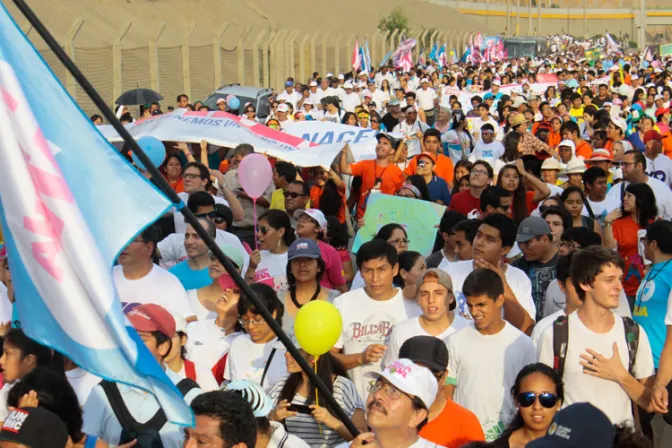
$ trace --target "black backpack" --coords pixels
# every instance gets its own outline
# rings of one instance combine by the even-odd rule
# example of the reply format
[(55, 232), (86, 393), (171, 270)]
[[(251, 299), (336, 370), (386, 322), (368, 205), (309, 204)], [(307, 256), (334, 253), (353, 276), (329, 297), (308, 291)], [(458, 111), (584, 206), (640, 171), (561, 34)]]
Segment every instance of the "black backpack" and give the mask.
[[(566, 359), (569, 335), (568, 320), (568, 315), (561, 315), (553, 322), (553, 367), (559, 374), (562, 379)], [(638, 324), (630, 317), (622, 317), (624, 325), (629, 359), (628, 371), (632, 376), (638, 348), (639, 333), (640, 329)]]
[[(130, 413), (120, 393), (116, 383), (110, 382), (104, 380), (100, 383), (116, 417), (122, 427), (122, 432), (120, 437), (119, 444), (127, 443), (137, 439), (136, 448), (164, 448), (159, 432), (167, 422), (167, 418), (162, 408), (157, 411), (154, 416), (144, 423), (137, 422)], [(184, 378), (176, 386), (183, 396), (185, 396), (194, 389), (199, 388), (199, 385), (193, 380), (189, 378)]]

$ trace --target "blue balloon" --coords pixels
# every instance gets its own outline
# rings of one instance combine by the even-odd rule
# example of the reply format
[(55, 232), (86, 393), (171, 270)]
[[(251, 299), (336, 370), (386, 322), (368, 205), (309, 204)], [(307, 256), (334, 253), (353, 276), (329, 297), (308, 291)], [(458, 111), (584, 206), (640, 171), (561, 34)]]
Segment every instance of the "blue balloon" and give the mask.
[(240, 106), (240, 100), (235, 96), (231, 96), (231, 97), (227, 99), (227, 104), (231, 110), (238, 110)]
[[(137, 140), (137, 142), (140, 147), (145, 153), (154, 166), (159, 167), (164, 162), (166, 155), (165, 147), (159, 139), (149, 136), (145, 136)], [(132, 153), (132, 158), (136, 166), (145, 171), (147, 170), (135, 153)]]

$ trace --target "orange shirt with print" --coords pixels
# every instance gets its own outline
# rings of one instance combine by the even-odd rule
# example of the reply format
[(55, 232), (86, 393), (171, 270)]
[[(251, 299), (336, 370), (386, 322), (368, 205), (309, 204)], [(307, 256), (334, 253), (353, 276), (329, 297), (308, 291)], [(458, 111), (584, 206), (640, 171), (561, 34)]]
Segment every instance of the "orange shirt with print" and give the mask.
[(349, 165), (352, 176), (360, 176), (362, 179), (362, 184), (356, 217), (357, 219), (361, 219), (364, 215), (366, 204), (366, 200), (368, 195), (375, 185), (376, 178), (381, 178), (381, 184), (380, 191), (385, 194), (394, 195), (404, 184), (405, 178), (400, 168), (392, 163), (384, 167), (378, 166), (377, 160), (366, 160)]
[(576, 146), (576, 156), (581, 157), (585, 160), (592, 158), (593, 149), (591, 145), (583, 139), (579, 139), (579, 143)]
[[(319, 202), (323, 192), (324, 187), (316, 185), (311, 186), (310, 193), (310, 203), (312, 208), (319, 208)], [(346, 199), (344, 190), (338, 189), (341, 199), (341, 205), (338, 212), (337, 219), (343, 224), (345, 222)]]
[(623, 258), (625, 262), (625, 267), (623, 275), (623, 285), (626, 295), (631, 296), (636, 295), (638, 289), (641, 281), (644, 277), (644, 265), (643, 260), (638, 251), (638, 231), (647, 227), (641, 227), (629, 216), (625, 216), (615, 220), (612, 225), (614, 238), (617, 242), (618, 246), (618, 252)]
[[(437, 176), (442, 178), (452, 186), (454, 175), (454, 166), (451, 158), (442, 154), (438, 154), (433, 171)], [(417, 161), (417, 157), (414, 157), (408, 164), (404, 171), (407, 176), (410, 176), (416, 173)]]
[(443, 410), (436, 418), (428, 422), (420, 431), (419, 436), (436, 444), (448, 448), (459, 448), (470, 442), (477, 441), (485, 441), (484, 433), (477, 417), (470, 411), (451, 400), (447, 400)]

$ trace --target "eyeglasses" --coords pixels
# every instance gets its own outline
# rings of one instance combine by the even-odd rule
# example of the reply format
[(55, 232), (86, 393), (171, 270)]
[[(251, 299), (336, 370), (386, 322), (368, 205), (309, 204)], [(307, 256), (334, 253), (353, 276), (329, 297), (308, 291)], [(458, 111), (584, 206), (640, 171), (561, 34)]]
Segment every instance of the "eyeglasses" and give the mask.
[(549, 393), (543, 393), (538, 395), (533, 392), (525, 392), (519, 394), (517, 398), (518, 403), (521, 407), (526, 408), (532, 406), (538, 398), (540, 404), (545, 408), (550, 408), (554, 407), (557, 403), (558, 399), (557, 395)]
[(476, 175), (488, 175), (488, 172), (485, 170), (473, 170), (472, 169), (471, 174)]
[(265, 320), (264, 321), (263, 317), (260, 317), (256, 319), (241, 318), (239, 319), (239, 323), (244, 327), (246, 327), (252, 325), (258, 326), (264, 324)]
[(185, 173), (182, 175), (183, 179), (192, 180), (199, 178), (200, 178), (200, 175), (198, 174), (189, 173)]
[(397, 400), (403, 395), (405, 395), (412, 399), (413, 397), (401, 391), (389, 383), (381, 380), (377, 380), (369, 385), (369, 393), (372, 394), (384, 389), (385, 394), (389, 399), (393, 400)]
[(270, 229), (266, 226), (259, 226), (259, 231), (260, 231), (262, 235), (266, 235), (269, 231)]
[(396, 238), (398, 239), (390, 240), (389, 243), (395, 246), (397, 245), (404, 244), (406, 245), (410, 243), (410, 240), (409, 240), (405, 238)]
[(198, 218), (208, 218), (213, 219), (216, 217), (216, 213), (213, 211), (211, 212), (198, 214), (194, 215)]
[(295, 199), (299, 197), (307, 196), (309, 195), (292, 192), (285, 191), (283, 194), (285, 198), (290, 197), (293, 199)]
[(371, 123), (376, 123), (376, 124), (381, 122), (378, 120), (370, 120)]

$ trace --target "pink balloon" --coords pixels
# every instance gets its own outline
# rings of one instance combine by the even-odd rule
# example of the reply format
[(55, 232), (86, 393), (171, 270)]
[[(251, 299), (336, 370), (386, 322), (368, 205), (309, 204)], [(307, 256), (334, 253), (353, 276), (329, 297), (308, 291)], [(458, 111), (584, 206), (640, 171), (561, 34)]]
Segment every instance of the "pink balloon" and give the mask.
[(240, 184), (249, 197), (255, 199), (261, 197), (272, 181), (272, 168), (270, 163), (264, 155), (253, 153), (243, 158), (238, 169), (238, 176)]

